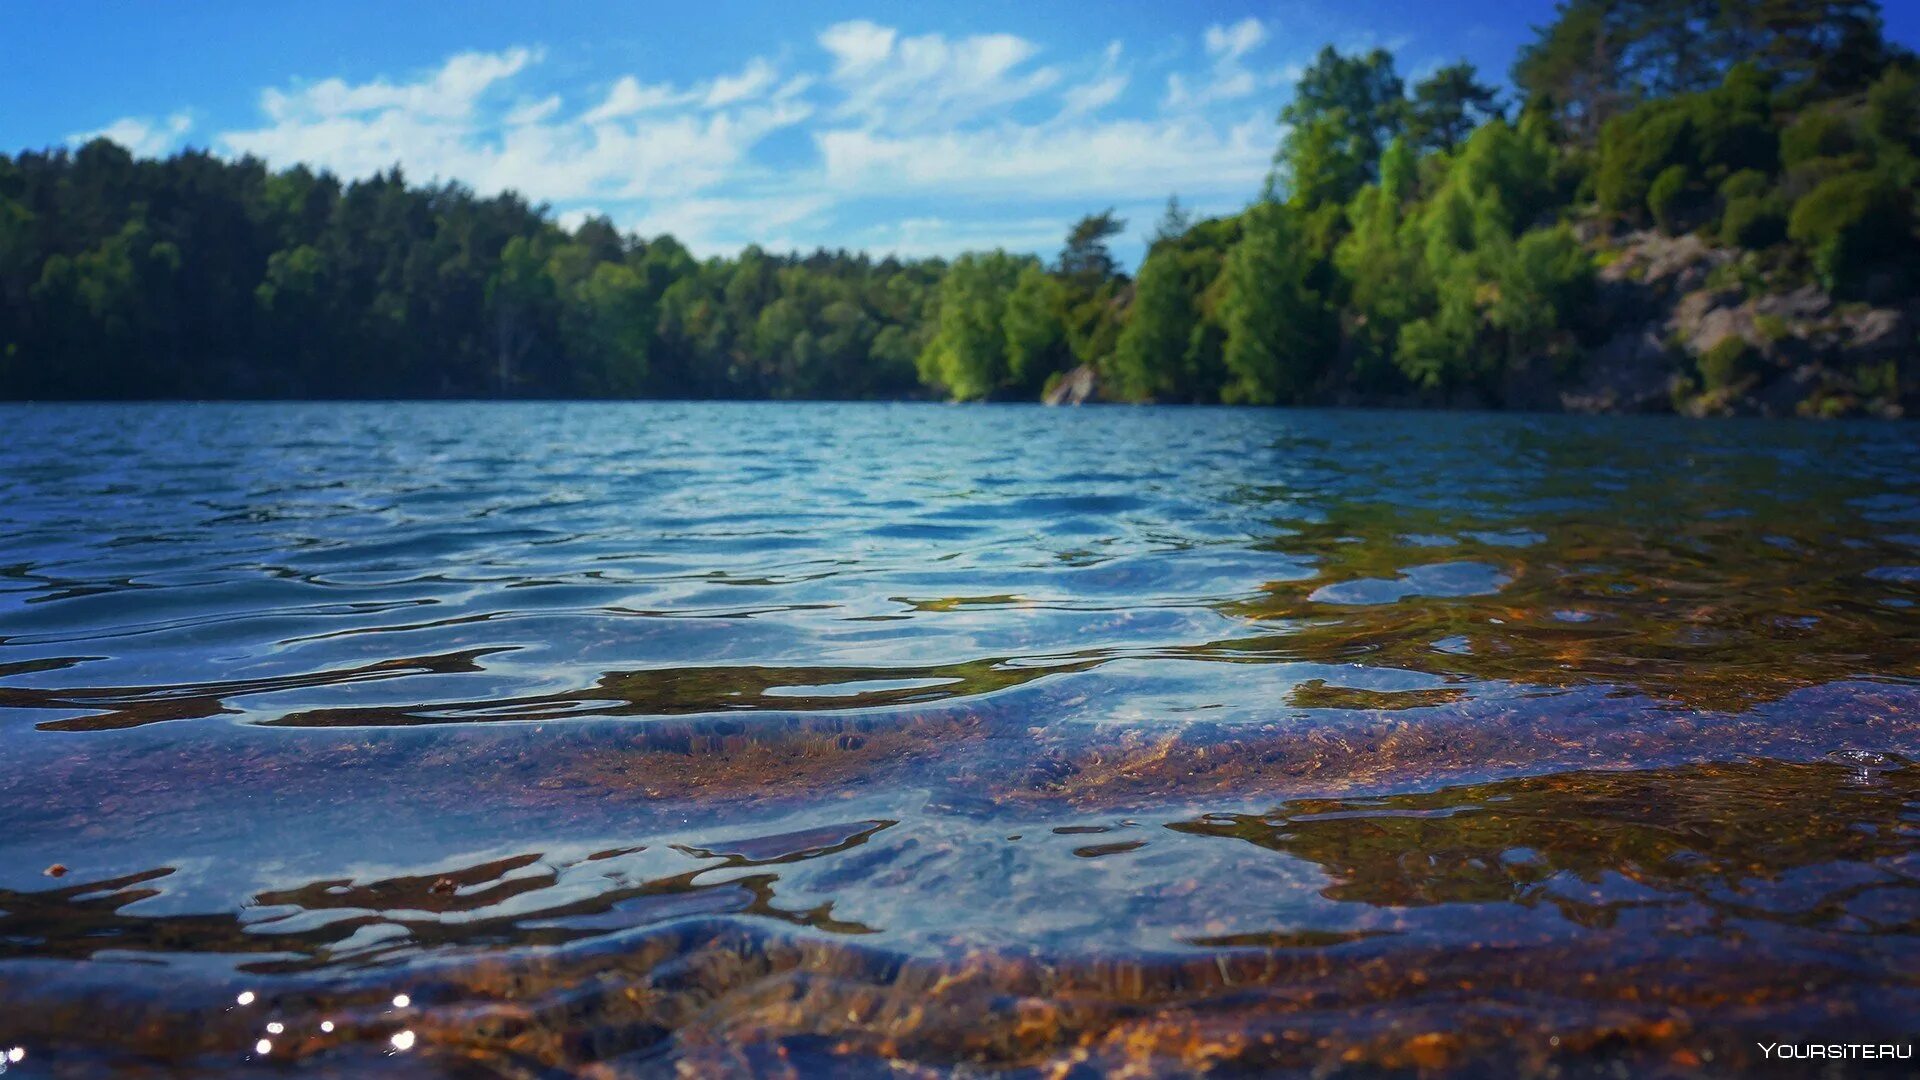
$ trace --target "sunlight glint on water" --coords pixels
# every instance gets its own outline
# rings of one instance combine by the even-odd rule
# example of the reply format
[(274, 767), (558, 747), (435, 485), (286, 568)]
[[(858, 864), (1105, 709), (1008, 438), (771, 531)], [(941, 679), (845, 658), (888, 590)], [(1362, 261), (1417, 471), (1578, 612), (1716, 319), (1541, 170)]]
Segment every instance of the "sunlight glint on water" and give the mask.
[(1920, 435), (1906, 428), (1289, 411), (534, 404), (45, 407), (0, 409), (0, 1016), (0, 1044), (72, 1072), (144, 1061), (246, 1075), (261, 1060), (345, 1075), (444, 1069), (517, 1076), (602, 1062), (618, 1072), (1001, 1067), (1459, 1068), (1662, 1062), (1682, 1053), (1752, 1066), (1753, 1037), (1897, 1036), (1920, 1012)]

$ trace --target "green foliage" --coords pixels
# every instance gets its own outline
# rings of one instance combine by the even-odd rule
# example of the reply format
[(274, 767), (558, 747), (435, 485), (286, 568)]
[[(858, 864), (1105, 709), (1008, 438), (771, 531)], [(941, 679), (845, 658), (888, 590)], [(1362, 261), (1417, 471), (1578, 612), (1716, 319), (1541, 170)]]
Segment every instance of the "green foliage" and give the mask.
[(1495, 264), (1495, 280), (1499, 289), (1488, 315), (1490, 325), (1504, 337), (1504, 348), (1510, 364), (1521, 364), (1532, 357), (1557, 352), (1567, 343), (1567, 327), (1589, 298), (1593, 277), (1592, 263), (1570, 229), (1564, 225), (1524, 232), (1509, 251), (1502, 250)]
[(1728, 200), (1722, 213), (1719, 235), (1722, 244), (1750, 249), (1762, 249), (1778, 243), (1787, 237), (1787, 214), (1785, 201), (1770, 194), (1742, 196)]
[(1106, 246), (1106, 241), (1124, 230), (1125, 224), (1110, 210), (1083, 218), (1071, 230), (1056, 265), (1059, 287), (1052, 292), (1052, 316), (1064, 334), (1068, 354), (1075, 363), (1103, 365), (1114, 351), (1120, 331), (1118, 266)]
[(1107, 245), (1108, 240), (1124, 231), (1127, 222), (1116, 217), (1110, 208), (1104, 212), (1085, 216), (1071, 228), (1058, 261), (1058, 272), (1066, 277), (1104, 280), (1117, 273), (1118, 268)]
[(1265, 199), (1244, 214), (1242, 236), (1227, 258), (1224, 274), (1227, 289), (1222, 311), (1225, 330), (1223, 361), (1228, 377), (1221, 399), (1232, 403), (1269, 404), (1296, 402), (1307, 396), (1329, 358), (1326, 310), (1320, 297), (1307, 283), (1315, 268), (1306, 247), (1299, 243), (1300, 225), (1296, 210)]
[(1450, 151), (1463, 142), (1480, 123), (1504, 116), (1497, 90), (1477, 81), (1477, 70), (1465, 60), (1443, 67), (1414, 85), (1408, 107), (1407, 136), (1415, 147), (1431, 150)]
[(1688, 193), (1690, 174), (1687, 165), (1672, 165), (1663, 170), (1649, 187), (1647, 197), (1647, 207), (1661, 230), (1670, 234), (1680, 231), (1676, 226)]
[(1877, 260), (1908, 250), (1912, 243), (1909, 198), (1885, 175), (1875, 171), (1839, 175), (1823, 182), (1794, 205), (1788, 227), (1789, 238), (1811, 249), (1820, 277), (1829, 288), (1844, 289), (1856, 285)]
[(1011, 386), (1031, 388), (1065, 368), (1070, 357), (1065, 330), (1057, 316), (1063, 286), (1036, 263), (1031, 263), (1021, 271), (1007, 299), (1001, 323), (1006, 342), (1008, 377)]
[(1194, 294), (1184, 279), (1174, 251), (1166, 247), (1148, 256), (1140, 271), (1128, 317), (1118, 339), (1112, 369), (1121, 395), (1132, 400), (1175, 396), (1187, 390), (1186, 352), (1198, 319)]
[(1224, 264), (1239, 235), (1240, 219), (1204, 221), (1175, 236), (1164, 227), (1141, 269), (1113, 357), (1109, 373), (1119, 396), (1136, 400), (1216, 401), (1225, 378), (1222, 356), (1225, 332), (1220, 309), (1225, 291)]
[[(579, 382), (591, 394), (608, 396), (635, 396), (645, 387), (648, 354), (655, 318), (655, 301), (634, 269), (618, 262), (598, 262), (570, 289), (563, 332), (574, 345), (577, 361), (583, 366)], [(772, 306), (762, 313), (762, 322), (766, 322)]]
[(696, 261), (673, 239), (627, 237), (601, 218), (567, 231), (513, 195), (482, 199), (459, 187), (416, 187), (394, 171), (348, 184), (301, 167), (273, 174), (252, 158), (229, 162), (191, 151), (163, 160), (139, 160), (107, 142), (0, 159), (0, 344), (22, 360), (0, 371), (0, 397), (198, 396), (898, 396), (918, 387), (912, 361), (931, 332), (934, 288), (945, 265), (830, 254), (772, 256), (752, 248), (735, 260)]
[(1755, 372), (1759, 365), (1759, 356), (1752, 346), (1742, 338), (1730, 335), (1722, 339), (1698, 357), (1697, 366), (1704, 389), (1711, 391), (1733, 389)]
[(1528, 228), (1556, 201), (1551, 179), (1552, 150), (1537, 127), (1524, 132), (1497, 120), (1478, 129), (1452, 161), (1445, 160), (1424, 179), (1432, 191), (1421, 201), (1398, 150), (1390, 149), (1381, 184), (1363, 191), (1349, 209), (1353, 227), (1334, 256), (1350, 298), (1349, 335), (1359, 382), (1377, 385), (1388, 363), (1407, 381), (1426, 390), (1492, 384), (1507, 368), (1564, 347), (1571, 318), (1583, 303), (1593, 273), (1590, 259), (1567, 227)]
[(1884, 146), (1909, 151), (1920, 150), (1920, 79), (1908, 66), (1890, 66), (1885, 73), (1870, 89), (1867, 96), (1866, 127), (1868, 132)]
[(1723, 200), (1730, 202), (1738, 199), (1762, 196), (1770, 192), (1773, 184), (1766, 173), (1756, 169), (1744, 169), (1728, 176), (1719, 186), (1718, 193)]
[[(1134, 283), (1108, 245), (1125, 227), (1111, 209), (1076, 222), (1053, 265), (1003, 251), (912, 261), (826, 251), (697, 259), (670, 237), (627, 236), (601, 217), (567, 228), (512, 194), (485, 199), (455, 185), (413, 186), (396, 170), (349, 183), (302, 167), (282, 171), (194, 152), (145, 161), (106, 141), (0, 161), (0, 397), (139, 395), (882, 397), (937, 391), (959, 398), (1027, 397), (1075, 363), (1095, 366), (1110, 396), (1188, 401), (1295, 402), (1323, 393), (1500, 390), (1523, 365), (1571, 356), (1576, 332), (1588, 334), (1594, 256), (1564, 223), (1600, 215), (1705, 231), (1747, 252), (1713, 279), (1753, 287), (1815, 268), (1833, 289), (1857, 289), (1910, 266), (1920, 158), (1920, 112), (1913, 64), (1881, 43), (1876, 6), (1858, 0), (1565, 0), (1513, 69), (1524, 102), (1516, 125), (1468, 64), (1446, 66), (1407, 90), (1389, 53), (1319, 52), (1281, 116), (1287, 126), (1266, 191), (1243, 215), (1195, 222), (1172, 200)], [(1700, 360), (1708, 384), (1731, 386), (1747, 361), (1727, 356)]]
[(1653, 209), (1655, 183), (1679, 168), (1684, 179), (1670, 180), (1660, 193), (1669, 209), (1690, 176), (1710, 181), (1743, 170), (1771, 170), (1777, 149), (1764, 77), (1752, 66), (1742, 65), (1731, 68), (1721, 86), (1712, 90), (1652, 101), (1612, 118), (1601, 132), (1594, 193), (1603, 211), (1635, 217), (1643, 206)]
[(1783, 130), (1780, 137), (1780, 160), (1788, 168), (1819, 158), (1845, 158), (1861, 149), (1848, 116), (1825, 109), (1808, 109)]
[[(1708, 89), (1735, 64), (1750, 63), (1756, 73), (1806, 99), (1857, 91), (1878, 73), (1888, 58), (1876, 4), (1869, 0), (1562, 0), (1553, 18), (1522, 51), (1511, 73), (1529, 112), (1547, 117), (1576, 142), (1591, 142), (1613, 118), (1645, 101), (1676, 97)], [(1620, 205), (1638, 205), (1638, 195)]]
[(1676, 166), (1683, 168), (1695, 157), (1692, 119), (1686, 112), (1664, 107), (1645, 115), (1631, 114), (1611, 120), (1602, 133), (1600, 147), (1600, 168), (1596, 176), (1596, 197), (1602, 209), (1617, 214), (1632, 214), (1645, 203), (1654, 178), (1666, 169)]
[[(159, 376), (147, 363), (151, 353), (141, 339), (144, 326), (163, 326), (172, 318), (177, 275), (182, 265), (176, 246), (156, 238), (145, 221), (136, 218), (96, 245), (72, 256), (54, 255), (46, 261), (28, 293), (58, 336), (55, 343), (84, 371), (91, 371), (111, 396), (143, 397), (154, 392)], [(67, 390), (64, 377), (56, 385)]]
[[(1408, 106), (1391, 54), (1377, 48), (1364, 56), (1344, 56), (1330, 46), (1323, 48), (1299, 80), (1294, 96), (1279, 117), (1289, 130), (1276, 157), (1276, 165), (1294, 206), (1307, 209), (1344, 203), (1372, 178), (1383, 148), (1405, 125)], [(1436, 111), (1435, 121), (1445, 119)]]
[(1008, 297), (1032, 261), (997, 251), (981, 254), (970, 253), (960, 256), (948, 270), (940, 285), (937, 329), (918, 360), (922, 382), (944, 388), (957, 400), (983, 399), (1010, 384), (1005, 316)]

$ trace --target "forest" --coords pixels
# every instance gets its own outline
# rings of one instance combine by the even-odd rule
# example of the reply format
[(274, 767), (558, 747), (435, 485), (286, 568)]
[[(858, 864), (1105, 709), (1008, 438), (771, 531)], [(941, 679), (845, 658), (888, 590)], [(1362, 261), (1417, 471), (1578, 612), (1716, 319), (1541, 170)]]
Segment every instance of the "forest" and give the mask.
[[(1722, 253), (1715, 283), (1754, 296), (1815, 287), (1839, 305), (1913, 305), (1920, 160), (1920, 64), (1882, 36), (1878, 5), (1860, 0), (1567, 0), (1514, 61), (1507, 92), (1463, 62), (1408, 82), (1389, 53), (1321, 50), (1278, 113), (1273, 173), (1237, 215), (1193, 221), (1171, 197), (1143, 263), (1129, 276), (1108, 246), (1125, 225), (1107, 210), (1067, 224), (1053, 261), (998, 250), (914, 261), (837, 250), (698, 259), (670, 236), (636, 237), (597, 217), (570, 229), (513, 194), (484, 198), (456, 184), (413, 186), (398, 169), (360, 180), (194, 151), (145, 160), (108, 141), (0, 156), (0, 398), (911, 398), (1034, 400), (1071, 369), (1092, 371), (1106, 400), (1266, 404), (1330, 402), (1509, 403), (1515, 379), (1570, 382), (1608, 336), (1603, 276), (1640, 238), (1691, 237)], [(1760, 347), (1725, 336), (1710, 349), (1672, 343), (1671, 378), (1695, 394), (1729, 391), (1754, 379)], [(1842, 376), (1857, 396), (1899, 400), (1920, 381), (1909, 329), (1900, 358), (1878, 356)]]

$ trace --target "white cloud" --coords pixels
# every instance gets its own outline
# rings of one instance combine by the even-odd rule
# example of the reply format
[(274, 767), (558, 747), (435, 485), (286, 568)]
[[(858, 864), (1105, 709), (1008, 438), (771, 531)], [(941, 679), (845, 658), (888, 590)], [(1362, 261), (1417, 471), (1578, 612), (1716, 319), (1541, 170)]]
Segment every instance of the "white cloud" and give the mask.
[(1267, 30), (1257, 18), (1250, 16), (1231, 26), (1210, 25), (1205, 32), (1204, 41), (1207, 53), (1222, 62), (1235, 62), (1264, 43), (1268, 36)]
[(69, 142), (78, 145), (99, 138), (106, 138), (126, 148), (137, 157), (151, 158), (163, 156), (175, 148), (192, 126), (191, 116), (185, 111), (173, 113), (163, 120), (141, 117), (125, 117), (95, 131), (77, 133), (69, 136)]
[(523, 104), (505, 115), (504, 122), (509, 125), (515, 126), (545, 122), (557, 113), (562, 106), (562, 99), (557, 93), (542, 99)]
[(823, 215), (833, 204), (831, 197), (819, 192), (790, 194), (774, 192), (733, 196), (699, 196), (668, 202), (644, 214), (621, 218), (622, 226), (647, 237), (669, 232), (690, 249), (702, 251), (734, 251), (753, 243), (774, 251), (815, 246), (822, 240), (800, 240), (793, 230), (797, 225), (824, 225)]
[(763, 58), (754, 58), (743, 71), (736, 75), (717, 78), (709, 86), (704, 97), (704, 105), (709, 108), (718, 108), (760, 96), (775, 82), (778, 76), (772, 64)]
[(1060, 72), (1049, 66), (1022, 71), (1039, 50), (1036, 44), (1012, 34), (985, 34), (952, 39), (938, 33), (902, 38), (894, 30), (862, 20), (836, 24), (820, 34), (817, 41), (834, 57), (829, 80), (845, 97), (833, 115), (869, 126), (901, 130), (938, 125), (945, 127), (963, 123), (1033, 97), (1059, 81)]
[(1245, 65), (1245, 59), (1267, 42), (1269, 34), (1264, 24), (1254, 17), (1247, 17), (1232, 25), (1214, 24), (1205, 29), (1203, 41), (1211, 66), (1197, 85), (1190, 83), (1187, 76), (1177, 73), (1168, 75), (1165, 105), (1170, 109), (1191, 110), (1222, 102), (1236, 101), (1278, 84), (1283, 77), (1277, 72), (1257, 73)]
[(805, 119), (812, 107), (794, 98), (755, 102), (779, 77), (767, 61), (754, 60), (742, 73), (691, 90), (644, 85), (630, 75), (617, 80), (604, 102), (574, 120), (558, 120), (562, 104), (557, 96), (505, 110), (492, 106), (489, 92), (540, 58), (536, 50), (515, 49), (499, 54), (462, 54), (414, 82), (381, 81), (352, 85), (335, 78), (289, 91), (269, 90), (261, 99), (268, 126), (222, 133), (220, 145), (234, 153), (253, 153), (278, 166), (300, 162), (356, 178), (398, 164), (418, 178), (457, 179), (486, 194), (511, 189), (536, 200), (567, 202), (590, 199), (621, 200), (686, 196), (720, 182), (742, 169), (750, 150), (764, 135)]
[(397, 85), (381, 80), (352, 86), (335, 77), (288, 91), (269, 89), (262, 94), (262, 110), (274, 121), (297, 121), (399, 110), (413, 116), (456, 119), (470, 115), (483, 94), (496, 82), (509, 78), (540, 58), (536, 50), (516, 48), (500, 53), (464, 53), (453, 56), (429, 80)]
[[(355, 82), (338, 77), (284, 84), (260, 92), (258, 122), (207, 134), (218, 152), (257, 155), (277, 168), (302, 163), (356, 179), (398, 164), (416, 181), (457, 180), (486, 195), (508, 190), (554, 206), (566, 222), (599, 212), (643, 233), (671, 232), (703, 255), (743, 246), (856, 246), (908, 254), (951, 254), (973, 246), (1052, 252), (1067, 222), (1085, 210), (1112, 205), (1155, 207), (1173, 190), (1192, 205), (1236, 206), (1259, 189), (1277, 135), (1270, 108), (1251, 97), (1280, 78), (1257, 68), (1255, 58), (1270, 44), (1268, 26), (1248, 18), (1187, 37), (1188, 61), (1165, 57), (1130, 63), (1123, 43), (1043, 61), (1039, 44), (1013, 34), (911, 35), (865, 19), (828, 26), (815, 39), (821, 51), (747, 57), (690, 80), (649, 79), (647, 71), (605, 72), (597, 82), (557, 86), (536, 46), (457, 54), (428, 70)], [(143, 154), (161, 154), (184, 138), (191, 121), (183, 112), (165, 120), (129, 117), (101, 131)], [(1167, 110), (1134, 107), (1134, 68), (1170, 73)]]
[(953, 257), (965, 252), (998, 248), (1018, 252), (1050, 252), (1060, 246), (1070, 222), (1055, 216), (1035, 216), (1015, 218), (996, 217), (982, 221), (957, 221), (937, 216), (922, 216), (889, 221), (861, 230), (858, 235), (858, 246), (879, 255), (890, 254), (902, 257)]
[(865, 20), (855, 20), (837, 24), (822, 32), (818, 38), (819, 43), (834, 55), (836, 61), (835, 74), (841, 75), (869, 70), (879, 65), (891, 52), (897, 33), (893, 28), (882, 27)]
[(1124, 91), (1129, 81), (1129, 76), (1121, 73), (1101, 77), (1091, 82), (1074, 86), (1063, 93), (1062, 117), (1073, 117), (1096, 112), (1117, 100)]
[(633, 76), (626, 75), (617, 80), (603, 102), (582, 116), (582, 122), (593, 124), (686, 103), (695, 99), (698, 95), (676, 91), (667, 84), (643, 85)]
[(1116, 40), (1110, 43), (1104, 53), (1099, 69), (1089, 80), (1067, 88), (1062, 94), (1063, 105), (1059, 115), (1062, 120), (1097, 112), (1119, 99), (1130, 81), (1130, 75), (1118, 68), (1123, 49), (1122, 43)]
[(1076, 198), (1090, 200), (1162, 197), (1169, 191), (1254, 191), (1267, 171), (1273, 144), (1273, 126), (1262, 112), (1226, 129), (1191, 118), (1168, 121), (1130, 119), (1056, 127), (1009, 125), (977, 130), (936, 132), (895, 136), (869, 130), (829, 131), (816, 135), (829, 187), (845, 194), (925, 193)]

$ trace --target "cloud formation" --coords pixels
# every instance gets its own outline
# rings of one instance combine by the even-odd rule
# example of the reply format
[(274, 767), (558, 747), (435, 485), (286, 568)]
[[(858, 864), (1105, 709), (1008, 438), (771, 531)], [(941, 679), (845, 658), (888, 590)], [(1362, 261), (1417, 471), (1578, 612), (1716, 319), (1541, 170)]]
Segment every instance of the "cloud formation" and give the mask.
[(1214, 24), (1206, 29), (1203, 39), (1205, 50), (1210, 60), (1210, 69), (1198, 84), (1194, 85), (1190, 76), (1180, 73), (1169, 74), (1167, 82), (1166, 107), (1176, 110), (1191, 110), (1216, 103), (1240, 100), (1281, 82), (1281, 73), (1270, 71), (1257, 73), (1246, 65), (1246, 58), (1265, 44), (1269, 36), (1266, 26), (1257, 18), (1247, 17), (1232, 25)]
[[(1252, 63), (1270, 37), (1264, 24), (1250, 18), (1201, 33), (1202, 67), (1167, 73), (1168, 93), (1157, 109), (1138, 92), (1122, 41), (1089, 55), (1056, 57), (1035, 41), (1006, 33), (909, 35), (868, 19), (836, 23), (776, 57), (753, 56), (703, 79), (682, 83), (634, 72), (607, 72), (599, 82), (567, 87), (542, 80), (547, 50), (533, 46), (450, 55), (439, 66), (398, 79), (294, 81), (259, 92), (257, 123), (211, 132), (208, 145), (227, 155), (254, 154), (278, 168), (300, 163), (357, 179), (398, 164), (414, 181), (459, 181), (485, 194), (509, 190), (553, 205), (566, 221), (599, 212), (642, 232), (672, 231), (697, 251), (716, 254), (755, 241), (770, 246), (860, 246), (922, 254), (1001, 244), (1023, 251), (1050, 246), (1074, 216), (1106, 205), (1155, 205), (1173, 191), (1200, 208), (1228, 209), (1252, 195), (1265, 173), (1275, 136), (1274, 103), (1258, 97), (1276, 78)], [(160, 121), (129, 116), (100, 131), (145, 156), (171, 151), (192, 127), (186, 113)]]
[(99, 138), (106, 138), (126, 148), (138, 157), (159, 157), (175, 150), (192, 126), (191, 115), (181, 110), (161, 120), (145, 117), (124, 117), (102, 128), (69, 136), (70, 143), (81, 144)]

